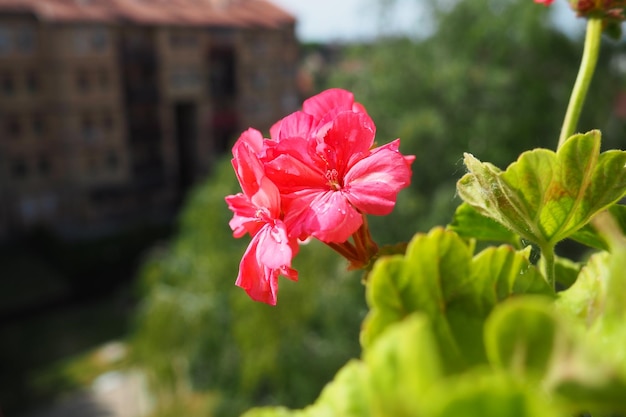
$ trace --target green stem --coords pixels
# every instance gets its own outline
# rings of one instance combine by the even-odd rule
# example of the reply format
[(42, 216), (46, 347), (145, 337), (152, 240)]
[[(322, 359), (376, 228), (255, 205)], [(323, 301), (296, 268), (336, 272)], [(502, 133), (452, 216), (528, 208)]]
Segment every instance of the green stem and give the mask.
[(575, 133), (580, 115), (597, 62), (599, 53), (603, 24), (602, 19), (591, 17), (588, 20), (583, 54), (580, 67), (572, 92), (562, 127), (560, 135), (557, 149), (561, 147), (566, 140), (568, 138)]
[(555, 257), (554, 246), (541, 247), (541, 255), (543, 258), (543, 262), (544, 274), (549, 285), (554, 289), (556, 289)]

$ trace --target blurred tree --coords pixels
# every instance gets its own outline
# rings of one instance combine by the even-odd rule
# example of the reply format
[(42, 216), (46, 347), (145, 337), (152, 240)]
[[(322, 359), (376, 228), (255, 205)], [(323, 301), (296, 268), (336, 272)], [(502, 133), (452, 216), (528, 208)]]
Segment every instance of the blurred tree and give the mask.
[[(384, 39), (374, 44), (350, 47), (325, 87), (336, 86), (352, 90), (358, 100), (364, 104), (377, 124), (379, 141), (387, 141), (400, 136), (403, 152), (415, 154), (412, 194), (402, 196), (396, 211), (397, 221), (379, 219), (372, 222), (376, 234), (384, 241), (406, 240), (417, 230), (426, 230), (435, 224), (446, 223), (458, 202), (454, 197), (456, 180), (462, 175), (462, 152), (468, 152), (504, 168), (523, 150), (539, 147), (555, 148), (566, 106), (580, 60), (580, 40), (572, 40), (549, 25), (549, 10), (526, 0), (491, 0), (431, 1), (417, 0), (431, 21), (415, 23), (437, 28), (432, 35), (420, 39), (398, 38)], [(608, 65), (615, 47), (604, 48), (579, 129), (605, 128), (612, 115), (611, 100), (619, 91), (618, 77)], [(390, 7), (395, 0), (378, 0), (380, 8)]]

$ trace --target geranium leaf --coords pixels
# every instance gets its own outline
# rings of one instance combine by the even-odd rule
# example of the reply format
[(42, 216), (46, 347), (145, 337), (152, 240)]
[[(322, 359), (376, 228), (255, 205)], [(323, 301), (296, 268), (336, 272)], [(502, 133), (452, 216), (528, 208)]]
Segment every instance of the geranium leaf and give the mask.
[(503, 172), (491, 164), (481, 162), (469, 154), (465, 154), (465, 164), (469, 171), (457, 184), (459, 195), (482, 214), (499, 222), (525, 239), (535, 242), (541, 247), (551, 246), (571, 235), (586, 224), (593, 215), (620, 199), (626, 190), (626, 152), (613, 150), (600, 154), (600, 131), (592, 131), (586, 134), (573, 135), (556, 153), (546, 149), (537, 149), (522, 153), (518, 159)]
[(530, 386), (520, 384), (509, 375), (505, 373), (487, 373), (483, 369), (466, 373), (444, 385), (440, 386), (432, 395), (435, 399), (433, 403), (433, 412), (427, 414), (434, 417), (454, 417), (458, 416), (469, 417), (563, 417), (572, 415), (558, 408), (557, 404)]
[(467, 203), (462, 203), (456, 210), (452, 221), (448, 228), (464, 238), (472, 238), (485, 241), (505, 242), (515, 246), (519, 245), (519, 237), (514, 233), (496, 221), (488, 217), (481, 215), (477, 210)]
[(369, 370), (372, 415), (379, 416), (409, 417), (417, 415), (426, 403), (431, 400), (428, 390), (440, 380), (443, 373), (441, 367), (437, 342), (434, 336), (428, 319), (424, 315), (414, 314), (403, 321), (393, 325), (365, 351), (364, 358)]
[[(608, 244), (600, 234), (596, 230), (591, 223), (587, 223), (584, 227), (580, 229), (571, 236), (572, 239), (578, 242), (593, 248), (604, 250), (608, 250)], [(608, 208), (609, 212), (618, 223), (622, 233), (626, 233), (626, 206), (621, 204), (615, 204)]]
[(284, 407), (266, 407), (253, 409), (245, 413), (242, 417), (327, 417), (331, 416), (352, 417), (368, 417), (372, 415), (369, 409), (369, 398), (367, 389), (368, 373), (364, 363), (353, 359), (340, 369), (333, 380), (325, 386), (315, 403), (301, 410), (290, 410)]
[(440, 342), (444, 366), (450, 372), (485, 360), (482, 338), (482, 327), (485, 319), (493, 307), (501, 300), (515, 294), (531, 293), (552, 294), (551, 290), (539, 272), (528, 262), (527, 253), (517, 252), (508, 246), (487, 249), (472, 259), (472, 248), (454, 232), (436, 228), (428, 234), (417, 234), (408, 245), (406, 255), (381, 258), (375, 265), (369, 277), (366, 296), (371, 309), (362, 329), (361, 340), (365, 347), (369, 346), (391, 325), (418, 311), (427, 315), (431, 321), (434, 332)]
[[(606, 351), (597, 350), (597, 338), (587, 334), (581, 334), (578, 329), (579, 325), (568, 316), (562, 316), (549, 299), (534, 297), (521, 297), (514, 300), (509, 300), (495, 308), (485, 325), (485, 343), (489, 360), (497, 369), (505, 370), (520, 380), (541, 387), (559, 397), (558, 401), (566, 404), (573, 414), (580, 414), (584, 412), (599, 413), (620, 413), (626, 411), (623, 394), (626, 390), (626, 380), (620, 371), (619, 364), (606, 355)], [(620, 345), (613, 349), (623, 349)]]

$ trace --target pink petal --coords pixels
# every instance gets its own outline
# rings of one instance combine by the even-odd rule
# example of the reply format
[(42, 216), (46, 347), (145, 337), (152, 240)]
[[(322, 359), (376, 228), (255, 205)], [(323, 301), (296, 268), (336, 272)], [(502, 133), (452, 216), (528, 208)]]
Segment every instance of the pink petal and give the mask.
[(411, 170), (409, 165), (403, 155), (393, 150), (393, 145), (378, 150), (367, 157), (360, 160), (349, 170), (344, 179), (344, 189), (350, 202), (365, 214), (384, 215), (388, 214), (392, 211), (395, 204), (398, 192), (410, 184)]
[(324, 242), (332, 242), (341, 243), (346, 241), (361, 225), (363, 221), (362, 216), (349, 202), (341, 191), (331, 191), (313, 192), (306, 194), (300, 195), (298, 199), (293, 201), (285, 220), (294, 236), (300, 237), (307, 236), (313, 236)]
[(239, 269), (239, 273), (235, 284), (244, 289), (253, 300), (266, 303), (272, 305), (276, 305), (278, 288), (278, 278), (280, 271), (269, 268), (258, 262), (256, 253), (259, 241), (256, 237), (251, 241), (242, 258)]
[(233, 153), (238, 142), (242, 142), (247, 144), (256, 154), (260, 154), (262, 151), (264, 140), (263, 136), (261, 132), (253, 128), (249, 128), (241, 134), (233, 149)]
[(324, 153), (320, 156), (330, 163), (332, 168), (336, 168), (340, 176), (343, 176), (349, 164), (355, 159), (360, 159), (365, 155), (369, 154), (369, 150), (374, 141), (375, 133), (375, 125), (368, 115), (361, 113), (355, 113), (350, 111), (341, 113), (334, 120), (332, 126), (324, 138), (323, 143), (318, 146), (318, 153)]
[(275, 159), (267, 163), (266, 170), (268, 176), (278, 187), (282, 194), (288, 194), (304, 189), (311, 188), (317, 189), (326, 188), (326, 179), (323, 172), (313, 165), (304, 163), (292, 155), (282, 154)]
[(290, 114), (277, 123), (271, 128), (271, 135), (272, 139), (279, 141), (285, 138), (294, 138), (292, 137), (308, 138), (313, 132), (315, 122), (313, 116), (312, 116), (301, 111)]
[(294, 255), (290, 244), (285, 225), (283, 222), (278, 221), (272, 225), (268, 224), (259, 231), (258, 236), (259, 241), (257, 249), (257, 258), (259, 262), (272, 269), (278, 269), (284, 266), (290, 266)]
[(238, 238), (247, 233), (254, 235), (262, 225), (258, 221), (257, 216), (256, 218), (257, 208), (251, 202), (249, 198), (241, 193), (237, 193), (239, 194), (228, 196), (225, 199), (230, 210), (234, 212), (234, 217), (230, 220), (229, 225), (233, 231), (233, 236)]
[(240, 140), (233, 146), (233, 155), (232, 164), (239, 182), (244, 194), (251, 196), (258, 192), (260, 186), (259, 182), (264, 175), (264, 168), (261, 162), (251, 146), (245, 140)]
[(324, 91), (308, 99), (303, 102), (303, 111), (308, 114), (312, 115), (315, 119), (319, 121), (327, 114), (332, 111), (341, 110), (351, 110), (354, 102), (354, 97), (352, 93), (343, 89), (333, 88)]
[[(277, 300), (278, 280), (280, 273), (294, 281), (298, 279), (298, 272), (291, 268), (291, 258), (297, 251), (297, 244), (294, 240), (286, 242), (289, 249), (280, 249), (281, 254), (271, 253), (276, 247), (275, 242), (275, 233), (286, 237), (286, 230), (275, 232), (275, 228), (281, 229), (284, 225), (279, 224), (275, 225), (266, 224), (258, 234), (253, 237), (242, 258), (239, 269), (236, 285), (244, 289), (253, 300), (275, 305)], [(286, 263), (278, 265), (283, 259)], [(264, 262), (269, 258), (269, 263)]]

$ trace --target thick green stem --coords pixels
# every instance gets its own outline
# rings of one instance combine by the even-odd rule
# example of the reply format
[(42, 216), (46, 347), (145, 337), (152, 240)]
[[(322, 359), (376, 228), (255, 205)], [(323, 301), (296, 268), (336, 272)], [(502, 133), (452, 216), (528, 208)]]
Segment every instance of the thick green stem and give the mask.
[(555, 257), (554, 246), (547, 245), (541, 248), (541, 255), (543, 259), (543, 263), (544, 275), (549, 285), (554, 289), (556, 289), (556, 282), (555, 261)]
[(560, 135), (557, 149), (561, 147), (566, 140), (568, 138), (576, 132), (578, 122), (581, 112), (596, 65), (599, 53), (603, 23), (601, 19), (597, 18), (589, 18), (587, 25), (584, 49), (580, 67), (572, 92), (562, 127)]

